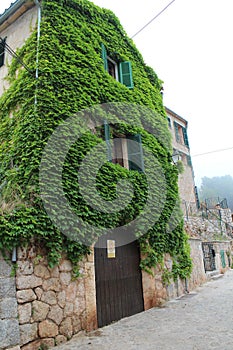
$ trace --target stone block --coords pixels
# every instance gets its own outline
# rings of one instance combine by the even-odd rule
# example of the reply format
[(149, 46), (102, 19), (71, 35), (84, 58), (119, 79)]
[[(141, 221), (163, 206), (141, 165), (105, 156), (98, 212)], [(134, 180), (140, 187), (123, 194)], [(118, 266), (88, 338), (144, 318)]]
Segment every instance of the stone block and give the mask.
[(34, 273), (37, 277), (41, 277), (42, 279), (46, 279), (50, 278), (50, 273), (47, 267), (43, 265), (39, 264), (40, 265), (36, 265), (34, 269)]
[(64, 291), (60, 292), (58, 294), (58, 303), (61, 308), (64, 308), (66, 303), (66, 292)]
[(35, 293), (37, 297), (38, 300), (42, 300), (41, 299), (43, 293), (43, 289), (39, 287), (35, 288)]
[(66, 342), (67, 342), (67, 338), (63, 335), (58, 335), (55, 339), (55, 341), (57, 345), (62, 344)]
[(20, 330), (20, 334), (21, 344), (22, 345), (26, 344), (38, 338), (38, 327), (37, 323), (30, 323), (32, 324), (27, 324), (21, 325), (19, 326)]
[(42, 285), (42, 279), (36, 276), (32, 275), (28, 276), (17, 276), (16, 281), (17, 289), (21, 289), (19, 290), (26, 289), (32, 289), (37, 287), (41, 285)]
[(17, 294), (17, 299), (18, 303), (25, 303), (30, 302), (36, 300), (36, 295), (32, 289), (25, 289), (27, 290), (23, 290), (17, 291), (16, 296)]
[(16, 320), (9, 319), (11, 320), (0, 320), (0, 339), (1, 349), (7, 348), (8, 347), (12, 347), (19, 344), (20, 342), (20, 337), (18, 321), (15, 319)]
[(59, 270), (62, 272), (68, 272), (72, 271), (73, 267), (71, 262), (68, 260), (63, 260), (61, 264), (59, 266)]
[(43, 281), (42, 288), (43, 286), (44, 291), (52, 290), (58, 292), (61, 290), (61, 286), (59, 278), (50, 278), (50, 279)]
[(50, 272), (51, 277), (54, 278), (58, 278), (59, 276), (59, 270), (58, 266), (53, 267), (55, 268), (49, 268), (48, 266), (48, 268)]
[(69, 303), (67, 302), (64, 308), (64, 315), (65, 317), (72, 316), (72, 315), (74, 311), (74, 307), (73, 303)]
[(40, 323), (39, 324), (39, 336), (42, 338), (49, 338), (54, 337), (58, 335), (58, 326), (53, 322), (49, 320), (45, 320)]
[(17, 312), (17, 302), (15, 298), (5, 298), (0, 301), (0, 314), (2, 319), (18, 318), (17, 317), (18, 313)]
[(54, 305), (58, 303), (57, 302), (56, 293), (53, 291), (46, 291), (48, 292), (44, 292), (41, 297), (41, 301), (46, 303), (50, 305)]
[(19, 304), (18, 309), (19, 323), (22, 324), (29, 323), (31, 318), (32, 308), (32, 307), (31, 303), (28, 303), (20, 305)]
[(63, 319), (63, 309), (61, 308), (57, 305), (53, 306), (52, 306), (48, 315), (48, 318), (55, 322), (59, 326)]
[(0, 299), (5, 298), (11, 298), (15, 297), (16, 293), (15, 278), (10, 278), (4, 277), (6, 278), (0, 278)]
[(71, 273), (69, 272), (61, 272), (60, 275), (60, 280), (63, 285), (68, 286), (70, 284), (71, 280)]
[(47, 348), (51, 348), (55, 346), (55, 342), (54, 338), (43, 338), (41, 341), (41, 347), (44, 347), (45, 349)]
[(48, 314), (49, 310), (49, 305), (40, 301), (35, 300), (32, 304), (32, 316), (33, 320), (37, 322), (37, 321), (41, 321), (45, 320)]
[(4, 260), (0, 260), (0, 277), (9, 277), (11, 276), (12, 268), (12, 264), (11, 262), (7, 262)]
[(12, 348), (8, 348), (5, 350), (20, 350), (20, 346), (18, 345), (19, 346), (10, 347)]
[(76, 281), (71, 283), (67, 286), (66, 291), (66, 301), (74, 301), (76, 299), (77, 289), (77, 283)]
[(59, 328), (59, 332), (60, 334), (66, 336), (64, 337), (71, 338), (73, 334), (72, 318), (70, 317), (68, 317), (64, 320), (63, 320)]
[(17, 263), (18, 267), (17, 272), (17, 276), (22, 275), (31, 275), (33, 272), (33, 266), (32, 262), (31, 262), (27, 260), (25, 261), (18, 261)]
[(40, 347), (42, 341), (40, 340), (36, 340), (34, 341), (33, 341), (28, 344), (21, 347), (21, 350), (38, 350)]

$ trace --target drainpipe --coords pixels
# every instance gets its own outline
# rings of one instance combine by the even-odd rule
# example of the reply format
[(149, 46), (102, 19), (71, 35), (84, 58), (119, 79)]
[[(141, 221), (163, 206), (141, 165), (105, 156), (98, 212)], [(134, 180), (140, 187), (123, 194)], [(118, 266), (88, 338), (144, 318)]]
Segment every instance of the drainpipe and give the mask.
[(41, 17), (41, 7), (39, 1), (40, 0), (34, 0), (38, 10), (37, 19), (37, 43), (36, 60), (36, 71), (35, 75), (37, 83), (36, 84), (35, 101), (35, 107), (37, 104), (37, 89), (38, 85), (39, 71), (39, 53), (40, 35)]
[(17, 260), (17, 251), (16, 247), (14, 247), (12, 253), (12, 262), (14, 262), (14, 264)]

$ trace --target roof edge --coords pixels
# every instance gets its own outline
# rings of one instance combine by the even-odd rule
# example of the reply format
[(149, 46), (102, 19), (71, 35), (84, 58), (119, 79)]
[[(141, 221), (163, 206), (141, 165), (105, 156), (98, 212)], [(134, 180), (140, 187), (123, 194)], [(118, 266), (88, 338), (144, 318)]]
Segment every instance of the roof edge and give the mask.
[(33, 3), (35, 6), (35, 4), (34, 0), (18, 0), (13, 3), (13, 4), (0, 15), (0, 29), (4, 23), (5, 22), (7, 22), (9, 18), (13, 15), (24, 5), (30, 5), (25, 7), (28, 8), (29, 8), (33, 6)]

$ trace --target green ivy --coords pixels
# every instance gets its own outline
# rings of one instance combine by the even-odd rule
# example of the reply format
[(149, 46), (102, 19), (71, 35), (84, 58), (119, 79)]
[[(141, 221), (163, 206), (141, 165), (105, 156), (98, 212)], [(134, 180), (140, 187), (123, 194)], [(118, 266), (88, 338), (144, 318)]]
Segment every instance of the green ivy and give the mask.
[[(49, 262), (53, 267), (59, 260), (64, 251), (75, 266), (90, 251), (89, 247), (66, 237), (52, 223), (45, 210), (41, 200), (39, 186), (39, 168), (43, 150), (52, 132), (60, 123), (81, 110), (99, 104), (113, 102), (125, 102), (148, 107), (156, 113), (157, 118), (149, 116), (147, 122), (159, 131), (166, 143), (170, 145), (170, 149), (165, 149), (155, 137), (141, 127), (134, 128), (128, 115), (129, 124), (119, 122), (118, 133), (130, 134), (141, 133), (143, 143), (158, 159), (165, 173), (167, 192), (166, 201), (158, 221), (146, 234), (140, 237), (140, 229), (147, 226), (148, 222), (142, 222), (137, 229), (141, 249), (145, 256), (141, 263), (142, 268), (148, 270), (162, 262), (165, 253), (170, 253), (174, 260), (173, 275), (184, 278), (190, 274), (191, 268), (190, 253), (187, 248), (187, 238), (184, 232), (181, 211), (177, 210), (175, 220), (180, 224), (175, 225), (173, 230), (167, 230), (167, 226), (178, 198), (178, 171), (171, 161), (171, 143), (161, 93), (162, 83), (152, 69), (145, 64), (141, 55), (132, 41), (126, 34), (119, 21), (111, 11), (99, 8), (87, 0), (42, 0), (42, 17), (39, 53), (39, 80), (35, 80), (37, 35), (35, 30), (17, 53), (30, 70), (25, 70), (17, 60), (13, 59), (9, 69), (8, 79), (11, 87), (0, 97), (0, 184), (1, 188), (0, 249), (10, 250), (14, 247), (26, 244), (33, 239), (47, 249)], [(110, 201), (116, 198), (116, 187), (119, 180), (123, 178), (132, 184), (134, 191), (133, 200), (124, 210), (115, 213), (102, 214), (88, 206), (80, 194), (77, 182), (77, 173), (80, 165), (89, 149), (101, 142), (101, 135), (90, 133), (85, 134), (70, 150), (66, 158), (63, 170), (63, 187), (70, 204), (75, 213), (86, 222), (101, 227), (114, 227), (128, 223), (142, 211), (148, 195), (148, 185), (145, 175), (134, 171), (130, 171), (115, 164), (107, 163), (100, 169), (97, 178), (97, 189), (100, 196), (106, 200)], [(131, 61), (135, 88), (129, 89), (114, 79), (104, 70), (101, 53), (101, 42), (105, 45), (109, 53), (119, 61)], [(154, 178), (154, 192), (161, 191), (159, 179)], [(92, 239), (96, 238), (93, 231)], [(37, 101), (35, 105), (35, 94)]]

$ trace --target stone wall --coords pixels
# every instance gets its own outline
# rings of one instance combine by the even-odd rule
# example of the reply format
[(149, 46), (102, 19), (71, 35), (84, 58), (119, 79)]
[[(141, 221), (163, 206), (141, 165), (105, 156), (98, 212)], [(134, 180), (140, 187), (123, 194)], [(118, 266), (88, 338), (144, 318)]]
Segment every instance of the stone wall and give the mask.
[[(41, 346), (53, 347), (58, 344), (65, 342), (75, 334), (97, 328), (94, 259), (94, 252), (80, 263), (80, 277), (73, 278), (71, 262), (64, 256), (57, 267), (49, 268), (45, 253), (42, 249), (31, 246), (26, 249), (18, 247), (17, 254), (17, 262), (16, 277), (11, 277), (13, 264), (7, 264), (1, 256), (0, 263), (0, 350), (6, 349), (19, 350), (19, 344), (21, 350), (37, 350)], [(144, 304), (145, 310), (155, 306), (160, 306), (166, 302), (196, 288), (207, 280), (207, 276), (204, 270), (202, 244), (201, 239), (190, 238), (191, 255), (193, 262), (193, 270), (189, 279), (185, 281), (180, 279), (168, 284), (163, 282), (163, 271), (159, 267), (153, 270), (153, 276), (143, 271), (142, 275)], [(212, 241), (216, 254), (216, 266), (219, 272), (224, 272), (231, 264), (227, 252), (231, 251), (230, 241)], [(172, 269), (172, 259), (167, 253), (164, 258), (164, 266), (170, 273)], [(220, 250), (225, 252), (226, 267), (222, 268)]]
[[(150, 275), (145, 272), (142, 273), (143, 278), (143, 282), (144, 300), (145, 310), (155, 306), (159, 306), (165, 303), (167, 300), (176, 298), (194, 289), (202, 284), (207, 281), (207, 277), (204, 268), (203, 256), (202, 247), (202, 242), (200, 239), (190, 238), (189, 242), (191, 250), (191, 256), (193, 263), (193, 269), (190, 278), (185, 281), (179, 278), (175, 281), (168, 283), (164, 285), (163, 280), (163, 272), (161, 268), (152, 269), (153, 275)], [(172, 260), (168, 253), (164, 258), (164, 265), (169, 272), (173, 271), (172, 270)]]
[(94, 261), (92, 256), (88, 259), (84, 260), (80, 265), (80, 277), (75, 279), (72, 274), (72, 267), (71, 262), (64, 257), (56, 267), (50, 268), (43, 252), (32, 249), (18, 249), (18, 267), (16, 275), (16, 279), (18, 310), (18, 316), (20, 335), (20, 344), (22, 350), (36, 350), (42, 345), (51, 347), (66, 341), (81, 331), (96, 328), (97, 323), (95, 309)]
[(16, 293), (15, 278), (12, 273), (14, 270), (9, 256), (8, 255), (9, 263), (4, 259), (0, 253), (0, 349), (12, 348), (12, 350), (16, 350), (20, 348), (17, 346), (20, 342), (20, 337), (18, 321), (17, 316), (18, 316), (17, 309)]
[(205, 241), (210, 241), (215, 239), (220, 236), (224, 237), (231, 236), (231, 232), (228, 231), (231, 224), (232, 226), (232, 221), (229, 221), (230, 217), (229, 210), (221, 209), (221, 221), (218, 212), (214, 211), (208, 214), (208, 218), (204, 217), (199, 212), (199, 215), (193, 216), (189, 216), (187, 220), (185, 217), (185, 229), (189, 236), (193, 237), (193, 236), (201, 239)]

